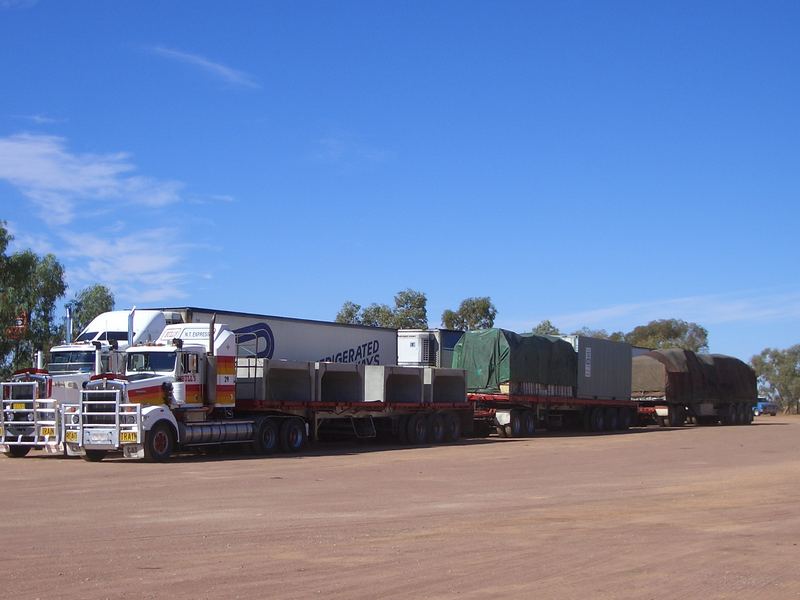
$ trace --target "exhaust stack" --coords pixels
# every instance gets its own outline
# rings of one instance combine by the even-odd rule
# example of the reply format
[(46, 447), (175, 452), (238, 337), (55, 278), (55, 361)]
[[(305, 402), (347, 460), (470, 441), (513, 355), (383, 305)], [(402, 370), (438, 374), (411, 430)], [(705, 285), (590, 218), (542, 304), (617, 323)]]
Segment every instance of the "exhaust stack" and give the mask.
[(134, 314), (136, 310), (135, 305), (131, 310), (128, 317), (128, 332), (127, 330), (128, 337), (127, 341), (129, 347), (133, 345), (133, 328)]

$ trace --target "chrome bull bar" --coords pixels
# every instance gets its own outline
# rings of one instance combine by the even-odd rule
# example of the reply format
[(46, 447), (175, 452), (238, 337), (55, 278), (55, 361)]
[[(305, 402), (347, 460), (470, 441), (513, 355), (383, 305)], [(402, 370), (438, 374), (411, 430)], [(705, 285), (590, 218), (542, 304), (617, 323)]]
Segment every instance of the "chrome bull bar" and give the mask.
[(80, 404), (65, 406), (63, 419), (64, 439), (66, 443), (83, 449), (118, 450), (125, 444), (141, 444), (143, 439), (141, 405), (137, 403), (122, 403), (122, 392), (118, 390), (82, 390)]
[(12, 382), (0, 383), (0, 444), (11, 446), (24, 446), (53, 449), (61, 443), (63, 433), (60, 408), (56, 399), (50, 398), (42, 399), (38, 397), (38, 383), (33, 382)]

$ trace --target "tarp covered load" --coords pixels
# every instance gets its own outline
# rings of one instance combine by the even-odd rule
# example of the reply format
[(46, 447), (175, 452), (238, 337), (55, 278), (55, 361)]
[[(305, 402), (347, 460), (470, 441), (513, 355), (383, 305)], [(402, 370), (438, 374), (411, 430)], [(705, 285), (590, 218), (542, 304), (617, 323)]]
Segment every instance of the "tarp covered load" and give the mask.
[(507, 330), (495, 328), (466, 332), (455, 346), (453, 358), (453, 368), (465, 369), (467, 373), (467, 388), (470, 393), (544, 393), (573, 394), (577, 381), (577, 354), (568, 342), (551, 336), (521, 335)]
[(688, 404), (707, 402), (724, 402), (755, 401), (757, 396), (755, 373), (747, 364), (733, 357), (716, 354), (697, 354), (687, 350), (677, 349), (653, 350), (633, 358), (632, 389), (632, 397), (665, 397), (668, 402)]

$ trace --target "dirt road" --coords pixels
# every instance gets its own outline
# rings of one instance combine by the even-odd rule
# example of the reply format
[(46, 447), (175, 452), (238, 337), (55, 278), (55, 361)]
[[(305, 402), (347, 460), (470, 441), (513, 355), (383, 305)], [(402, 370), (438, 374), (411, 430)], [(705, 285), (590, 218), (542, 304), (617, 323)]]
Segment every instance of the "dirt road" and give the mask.
[(3, 506), (0, 529), (3, 554), (2, 598), (526, 598), (800, 598), (800, 417), (761, 417), (752, 426), (633, 430), (613, 435), (549, 435), (523, 440), (471, 440), (459, 445), (402, 449), (370, 446), (334, 445), (296, 457), (179, 457), (166, 464), (144, 464), (118, 459), (95, 463), (32, 454), (24, 459), (0, 458)]

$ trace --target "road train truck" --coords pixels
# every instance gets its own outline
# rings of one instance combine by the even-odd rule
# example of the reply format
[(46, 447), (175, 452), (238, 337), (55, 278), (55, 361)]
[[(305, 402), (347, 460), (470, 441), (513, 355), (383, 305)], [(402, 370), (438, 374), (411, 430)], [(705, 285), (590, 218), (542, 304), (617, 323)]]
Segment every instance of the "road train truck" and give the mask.
[[(325, 354), (309, 334), (301, 361), (258, 357), (250, 331), (236, 333), (212, 318), (210, 323), (188, 323), (167, 326), (155, 343), (134, 345), (127, 349), (125, 374), (96, 374), (82, 392), (80, 404), (64, 416), (65, 440), (69, 449), (92, 461), (101, 459), (110, 451), (121, 451), (125, 457), (164, 461), (173, 451), (228, 444), (246, 444), (258, 453), (267, 454), (278, 450), (299, 451), (310, 437), (319, 438), (324, 432), (347, 433), (366, 438), (388, 433), (408, 443), (435, 443), (457, 439), (463, 428), (471, 426), (472, 410), (467, 401), (463, 370), (422, 368), (319, 361)], [(375, 354), (375, 328), (361, 328), (362, 340), (349, 340), (366, 355)]]
[(23, 457), (33, 449), (40, 449), (53, 454), (64, 453), (62, 434), (62, 407), (68, 404), (78, 404), (83, 384), (96, 374), (123, 369), (123, 351), (129, 344), (158, 339), (167, 321), (163, 312), (154, 310), (106, 311), (94, 318), (72, 343), (55, 346), (50, 349), (49, 361), (45, 370), (39, 353), (36, 367), (16, 372), (8, 382), (0, 383), (0, 396), (2, 403), (0, 414), (0, 450), (8, 457)]
[(755, 372), (744, 362), (733, 357), (717, 354), (702, 354), (676, 348), (655, 350), (632, 358), (632, 396), (641, 406), (654, 406), (661, 425), (681, 426), (689, 419), (700, 425), (720, 423), (724, 425), (751, 424), (753, 416), (752, 408), (757, 401), (757, 389)]

